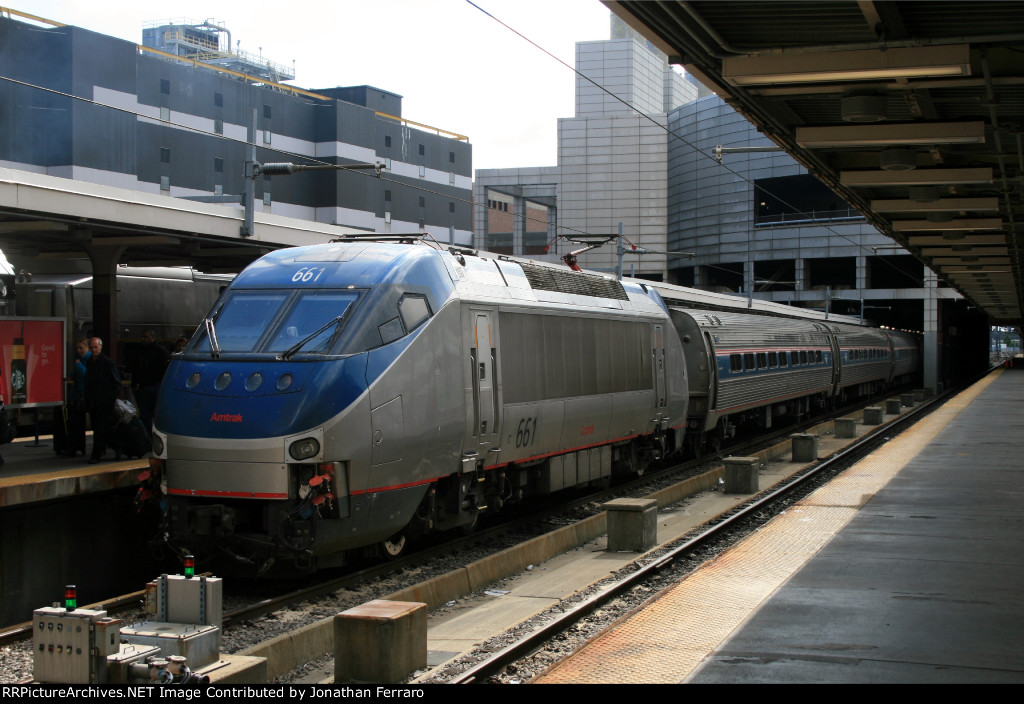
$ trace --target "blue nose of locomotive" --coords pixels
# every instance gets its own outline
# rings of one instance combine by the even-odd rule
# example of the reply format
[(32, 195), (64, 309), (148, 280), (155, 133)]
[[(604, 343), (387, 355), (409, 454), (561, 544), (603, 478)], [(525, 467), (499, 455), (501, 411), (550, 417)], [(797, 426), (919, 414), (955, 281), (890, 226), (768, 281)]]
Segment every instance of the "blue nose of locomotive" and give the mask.
[[(366, 354), (359, 354), (342, 359), (295, 362), (267, 361), (173, 360), (165, 376), (155, 422), (161, 431), (172, 434), (211, 438), (242, 439), (279, 436), (315, 427), (349, 407), (366, 389)], [(309, 393), (320, 389), (330, 389), (331, 393)]]

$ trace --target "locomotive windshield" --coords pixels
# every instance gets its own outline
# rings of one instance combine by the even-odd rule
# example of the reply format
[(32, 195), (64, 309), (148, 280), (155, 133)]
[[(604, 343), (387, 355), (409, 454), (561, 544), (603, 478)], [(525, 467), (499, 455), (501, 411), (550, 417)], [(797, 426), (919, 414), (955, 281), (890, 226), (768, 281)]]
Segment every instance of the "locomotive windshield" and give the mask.
[[(351, 306), (359, 297), (360, 293), (354, 290), (336, 291), (321, 289), (301, 292), (240, 290), (230, 291), (213, 317), (216, 347), (222, 353), (281, 353), (328, 354)], [(210, 353), (210, 337), (202, 330), (190, 351)]]

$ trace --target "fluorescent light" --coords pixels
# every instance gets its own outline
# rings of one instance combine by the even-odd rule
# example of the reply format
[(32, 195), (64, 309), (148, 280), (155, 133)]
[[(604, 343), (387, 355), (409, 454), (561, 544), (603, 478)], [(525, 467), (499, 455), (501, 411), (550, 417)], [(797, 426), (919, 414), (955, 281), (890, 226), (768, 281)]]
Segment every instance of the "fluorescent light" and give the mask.
[(825, 148), (867, 146), (927, 145), (940, 144), (976, 144), (985, 142), (985, 124), (981, 121), (968, 122), (873, 124), (808, 127), (797, 127), (796, 132), (796, 143), (803, 148)]
[(902, 199), (884, 199), (871, 201), (871, 210), (875, 212), (890, 212), (894, 213), (907, 212), (947, 212), (970, 211), (998, 211), (998, 197), (980, 197), (978, 198), (948, 198), (927, 202)]
[(947, 222), (935, 222), (928, 220), (898, 220), (892, 222), (893, 231), (900, 232), (958, 230), (970, 231), (985, 230), (1000, 230), (1004, 227), (1002, 218), (963, 218), (961, 219), (954, 219)]
[(947, 76), (971, 76), (969, 44), (947, 46), (892, 48), (884, 50), (828, 51), (771, 55), (753, 55), (724, 58), (722, 76), (725, 81), (735, 86), (878, 80)]
[[(961, 243), (957, 244), (950, 244), (944, 247), (934, 246), (921, 248), (920, 254), (927, 257), (944, 256), (948, 256), (952, 254), (975, 256), (1008, 256), (1008, 248), (1004, 246), (982, 246), (976, 247), (969, 243), (966, 244)], [(955, 247), (966, 247), (965, 251), (957, 251)]]
[(964, 257), (938, 257), (932, 259), (932, 264), (944, 267), (954, 265), (964, 265), (968, 264), (1010, 266), (1009, 257), (980, 257), (976, 255), (968, 255)]
[(993, 172), (991, 167), (976, 167), (978, 168), (928, 169), (920, 169), (898, 172), (880, 170), (874, 171), (843, 171), (840, 175), (840, 185), (856, 187), (897, 186), (977, 184), (989, 184), (993, 182)]
[(910, 234), (908, 238), (910, 245), (914, 247), (935, 246), (950, 246), (954, 244), (993, 245), (1006, 245), (1006, 237), (1003, 233), (995, 234), (972, 234), (963, 239), (953, 242), (945, 239), (939, 234), (920, 235)]

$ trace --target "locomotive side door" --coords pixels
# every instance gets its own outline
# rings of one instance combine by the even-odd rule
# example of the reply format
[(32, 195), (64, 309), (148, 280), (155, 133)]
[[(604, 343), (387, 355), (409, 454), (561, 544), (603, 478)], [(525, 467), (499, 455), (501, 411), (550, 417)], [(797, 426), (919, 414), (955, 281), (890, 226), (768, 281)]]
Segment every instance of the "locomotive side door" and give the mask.
[(667, 399), (668, 393), (666, 383), (664, 326), (655, 324), (653, 328), (652, 351), (654, 372), (656, 409), (660, 417), (667, 405)]
[(494, 311), (474, 309), (470, 311), (471, 327), (469, 358), (473, 405), (472, 410), (472, 435), (480, 445), (492, 444), (497, 436), (500, 419), (498, 386), (496, 382), (497, 338), (495, 327), (496, 317)]

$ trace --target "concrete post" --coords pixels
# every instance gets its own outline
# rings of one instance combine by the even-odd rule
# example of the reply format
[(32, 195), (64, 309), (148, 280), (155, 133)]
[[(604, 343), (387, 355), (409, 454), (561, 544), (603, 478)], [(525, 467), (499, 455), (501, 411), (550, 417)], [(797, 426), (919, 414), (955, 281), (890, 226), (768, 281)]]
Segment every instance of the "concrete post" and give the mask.
[(792, 445), (792, 461), (799, 462), (810, 462), (818, 459), (818, 436), (806, 433), (800, 433), (791, 435)]
[(902, 408), (901, 399), (887, 399), (885, 403), (885, 410), (886, 414), (892, 415), (896, 415), (900, 414)]
[(863, 421), (864, 425), (880, 425), (883, 421), (883, 408), (876, 406), (864, 408), (864, 416)]
[(838, 418), (834, 420), (835, 437), (844, 439), (856, 437), (856, 420), (852, 418)]
[(622, 498), (607, 502), (603, 507), (607, 512), (608, 539), (607, 548), (609, 552), (643, 552), (652, 548), (657, 544), (657, 501), (653, 499), (640, 499)]
[(425, 667), (427, 663), (427, 605), (423, 603), (375, 600), (337, 614), (334, 619), (335, 657), (335, 683), (353, 682), (399, 683), (412, 672)]
[(724, 458), (725, 470), (723, 493), (734, 493), (749, 494), (756, 493), (759, 489), (758, 471), (761, 463), (756, 456), (736, 456)]

